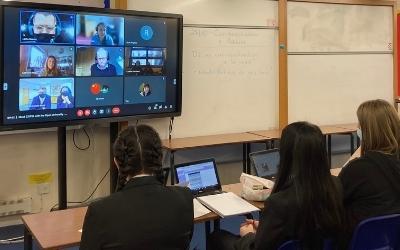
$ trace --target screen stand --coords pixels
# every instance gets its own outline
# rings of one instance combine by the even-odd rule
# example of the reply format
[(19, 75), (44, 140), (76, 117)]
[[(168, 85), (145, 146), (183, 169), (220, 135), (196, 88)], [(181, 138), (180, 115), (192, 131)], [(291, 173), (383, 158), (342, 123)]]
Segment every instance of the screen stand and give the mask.
[(66, 127), (64, 126), (62, 127), (58, 127), (57, 131), (58, 143), (58, 206), (59, 210), (62, 210), (67, 208), (67, 189), (66, 160)]
[(113, 144), (117, 137), (118, 137), (119, 129), (119, 123), (117, 122), (111, 122), (110, 125), (110, 131), (109, 129), (110, 137), (110, 193), (114, 193), (115, 191), (118, 179), (118, 171), (116, 167), (115, 166), (113, 154)]

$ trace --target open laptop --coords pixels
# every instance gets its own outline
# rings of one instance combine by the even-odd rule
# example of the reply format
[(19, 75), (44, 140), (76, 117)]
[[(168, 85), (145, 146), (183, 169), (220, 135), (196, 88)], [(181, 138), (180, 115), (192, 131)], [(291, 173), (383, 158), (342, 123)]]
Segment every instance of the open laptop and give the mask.
[(275, 178), (278, 171), (279, 159), (280, 161), (279, 149), (275, 148), (276, 149), (272, 149), (255, 152), (249, 154), (251, 164), (254, 168), (256, 172), (257, 176), (259, 176), (268, 179), (273, 179)]
[(214, 159), (206, 159), (204, 160), (198, 161), (181, 164), (175, 166), (175, 173), (176, 179), (179, 184), (180, 185), (189, 187), (195, 197), (201, 196), (221, 193), (222, 192), (220, 180), (219, 179), (215, 161)]

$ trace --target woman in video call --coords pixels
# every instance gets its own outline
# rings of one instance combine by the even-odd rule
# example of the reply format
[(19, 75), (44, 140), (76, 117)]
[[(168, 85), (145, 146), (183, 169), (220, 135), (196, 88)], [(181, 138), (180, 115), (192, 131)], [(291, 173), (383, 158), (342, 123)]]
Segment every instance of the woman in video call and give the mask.
[(57, 109), (69, 108), (73, 108), (74, 106), (72, 92), (69, 87), (65, 86), (63, 86), (60, 91), (60, 95), (57, 98)]
[(96, 30), (96, 34), (94, 35), (93, 36), (91, 40), (91, 45), (114, 45), (114, 43), (112, 37), (108, 34), (107, 33), (107, 29), (105, 23), (101, 22), (99, 23), (98, 23), (95, 30)]
[(41, 76), (46, 77), (54, 77), (62, 75), (57, 67), (57, 59), (53, 56), (48, 56), (45, 62), (44, 68), (41, 74)]
[(193, 230), (193, 197), (189, 189), (185, 187), (163, 185), (164, 179), (162, 168), (162, 160), (163, 156), (161, 139), (156, 131), (148, 125), (141, 125), (137, 126), (130, 126), (120, 133), (113, 146), (114, 160), (119, 173), (118, 191), (109, 196), (90, 204), (86, 214), (83, 226), (83, 231), (80, 249), (85, 250), (114, 249), (122, 250), (141, 249), (166, 249), (173, 250), (188, 249)]
[(241, 250), (245, 249), (266, 250), (278, 249), (284, 242), (291, 240), (301, 240), (302, 249), (323, 249), (323, 239), (332, 239), (336, 244), (335, 249), (343, 249), (341, 237), (344, 226), (344, 210), (342, 201), (341, 188), (339, 180), (331, 176), (325, 144), (325, 138), (318, 126), (305, 122), (295, 122), (283, 129), (280, 144), (280, 160), (278, 174), (271, 194), (265, 202), (265, 209), (260, 216), (260, 220), (247, 220), (240, 226), (240, 237), (223, 230), (217, 231), (210, 236), (210, 249), (216, 249), (220, 250), (229, 249)]

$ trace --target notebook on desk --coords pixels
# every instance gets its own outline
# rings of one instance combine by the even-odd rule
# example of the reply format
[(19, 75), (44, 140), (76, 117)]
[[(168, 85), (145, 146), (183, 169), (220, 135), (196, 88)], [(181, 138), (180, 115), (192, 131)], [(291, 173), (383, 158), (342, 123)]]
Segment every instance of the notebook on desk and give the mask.
[(176, 165), (174, 169), (175, 173), (176, 179), (180, 185), (189, 187), (195, 197), (201, 196), (222, 193), (221, 184), (218, 175), (218, 173), (214, 159), (206, 159), (200, 161), (190, 162), (182, 164)]
[(270, 150), (266, 150), (250, 153), (249, 156), (251, 163), (251, 164), (254, 168), (256, 172), (257, 176), (262, 177), (268, 179), (273, 179), (275, 178), (278, 171), (279, 159), (280, 161), (279, 149), (268, 149)]

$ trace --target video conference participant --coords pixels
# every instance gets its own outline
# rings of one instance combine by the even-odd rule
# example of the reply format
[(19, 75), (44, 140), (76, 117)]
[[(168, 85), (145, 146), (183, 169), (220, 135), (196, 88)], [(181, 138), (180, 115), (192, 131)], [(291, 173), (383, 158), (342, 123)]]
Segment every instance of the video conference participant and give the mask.
[(93, 36), (91, 40), (91, 45), (114, 45), (114, 43), (112, 37), (108, 34), (107, 33), (107, 28), (105, 24), (106, 23), (101, 22), (97, 24), (95, 30), (96, 30), (96, 34), (94, 35)]
[(57, 61), (56, 57), (52, 56), (48, 56), (45, 62), (45, 64), (43, 70), (40, 75), (46, 77), (53, 77), (60, 76), (61, 74), (57, 66)]
[(114, 160), (119, 172), (119, 191), (101, 200), (91, 203), (88, 208), (83, 225), (83, 231), (80, 248), (82, 250), (117, 249), (121, 250), (142, 249), (188, 249), (193, 230), (193, 196), (188, 188), (173, 186), (164, 187), (162, 172), (162, 146), (160, 137), (154, 129), (146, 125), (129, 127), (120, 133), (113, 146)]
[(141, 89), (140, 94), (142, 96), (149, 96), (151, 93), (150, 84), (146, 83), (144, 83)]
[(38, 95), (33, 98), (29, 109), (32, 110), (40, 110), (51, 109), (51, 99), (50, 95), (47, 95), (47, 90), (45, 86), (41, 86), (38, 91)]
[(115, 76), (117, 75), (116, 71), (116, 67), (112, 64), (108, 62), (109, 60), (109, 54), (107, 50), (103, 48), (99, 48), (96, 52), (96, 56), (95, 59), (96, 63), (91, 66), (91, 76)]
[(350, 224), (350, 228), (354, 229), (357, 224), (363, 220), (372, 217), (396, 213), (400, 213), (400, 159), (400, 120), (397, 112), (393, 106), (386, 101), (377, 99), (364, 102), (358, 107), (357, 114), (358, 121), (360, 128), (356, 131), (361, 140), (361, 157), (350, 161), (342, 170), (338, 176), (342, 183), (344, 195), (344, 204), (346, 211), (347, 219)]
[(323, 239), (332, 239), (336, 244), (335, 249), (347, 249), (343, 246), (342, 237), (344, 226), (344, 211), (342, 199), (340, 181), (331, 175), (325, 144), (325, 138), (318, 126), (305, 122), (294, 122), (283, 129), (280, 144), (280, 157), (279, 168), (276, 181), (271, 194), (265, 202), (265, 209), (262, 213), (259, 221), (248, 220), (240, 226), (240, 237), (225, 231), (216, 231), (210, 238), (210, 249), (222, 250), (227, 249), (248, 249), (267, 250), (278, 249), (280, 245), (289, 240), (301, 240), (302, 249), (323, 249)]
[(29, 20), (28, 26), (28, 30), (29, 34), (33, 36), (36, 40), (36, 42), (45, 43), (70, 43), (72, 42), (70, 38), (69, 39), (63, 30), (62, 30), (60, 22), (56, 15), (50, 12), (33, 12)]
[(72, 92), (70, 88), (66, 86), (63, 86), (60, 91), (60, 95), (57, 98), (57, 109), (73, 108), (74, 106), (74, 98), (72, 94)]

